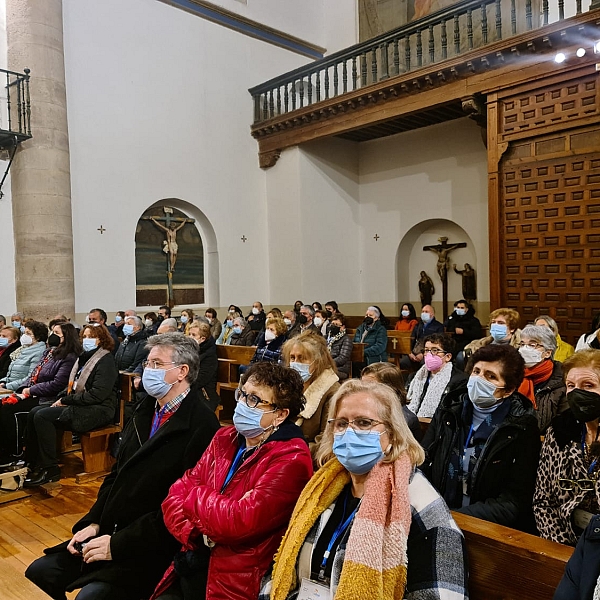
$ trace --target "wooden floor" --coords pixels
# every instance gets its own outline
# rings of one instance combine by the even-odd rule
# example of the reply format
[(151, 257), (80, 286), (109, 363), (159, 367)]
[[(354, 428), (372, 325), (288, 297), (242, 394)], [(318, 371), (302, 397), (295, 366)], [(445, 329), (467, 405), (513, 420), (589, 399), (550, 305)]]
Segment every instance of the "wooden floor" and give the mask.
[[(28, 497), (0, 504), (0, 599), (5, 600), (27, 600), (48, 599), (47, 595), (42, 592), (25, 578), (23, 574), (27, 566), (35, 559), (43, 555), (44, 548), (57, 544), (71, 537), (71, 526), (89, 510), (95, 499), (102, 480), (84, 484), (75, 484), (74, 475), (84, 470), (79, 451), (63, 455), (62, 479), (60, 488), (54, 491), (54, 496), (43, 495), (38, 489), (33, 489)], [(75, 598), (75, 592), (67, 597)]]

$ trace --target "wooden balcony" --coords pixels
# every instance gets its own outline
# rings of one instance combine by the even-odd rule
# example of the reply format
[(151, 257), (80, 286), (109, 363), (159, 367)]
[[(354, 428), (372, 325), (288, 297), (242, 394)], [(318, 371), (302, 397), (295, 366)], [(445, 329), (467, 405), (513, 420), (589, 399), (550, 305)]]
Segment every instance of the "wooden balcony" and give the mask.
[[(251, 134), (258, 140), (260, 166), (266, 168), (274, 165), (282, 149), (333, 135), (356, 141), (373, 139), (469, 115), (485, 128), (486, 119), (486, 95), (501, 88), (573, 69), (594, 65), (600, 58), (593, 49), (600, 36), (600, 3), (583, 8), (581, 0), (577, 0), (570, 15), (563, 0), (553, 7), (548, 0), (542, 0), (541, 13), (534, 15), (531, 0), (465, 0), (374, 39), (329, 56), (264, 83), (249, 90), (254, 100), (254, 122)], [(566, 54), (566, 60), (559, 64), (554, 60), (558, 52)], [(580, 47), (586, 51), (583, 57), (576, 57), (575, 52)]]

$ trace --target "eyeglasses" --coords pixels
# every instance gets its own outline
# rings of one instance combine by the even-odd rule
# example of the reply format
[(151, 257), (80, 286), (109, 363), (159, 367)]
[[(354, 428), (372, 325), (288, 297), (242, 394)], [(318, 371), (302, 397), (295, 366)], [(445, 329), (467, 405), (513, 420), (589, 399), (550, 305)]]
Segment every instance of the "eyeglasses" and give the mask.
[(268, 406), (277, 406), (269, 402), (264, 401), (258, 396), (254, 394), (245, 392), (242, 388), (236, 388), (234, 395), (235, 399), (238, 403), (241, 399), (249, 408), (255, 408), (261, 404)]
[(543, 345), (536, 342), (532, 342), (526, 343), (522, 342), (520, 343), (519, 344), (519, 348), (525, 347), (526, 346), (530, 348), (535, 349), (540, 347), (543, 348)]
[(568, 479), (559, 478), (557, 481), (558, 485), (561, 490), (569, 491), (578, 488), (582, 491), (593, 491), (596, 485), (596, 481), (591, 479), (572, 480)]
[(423, 354), (427, 354), (430, 353), (437, 356), (441, 354), (442, 355), (446, 354), (446, 351), (442, 349), (435, 348), (431, 348), (431, 349), (426, 348), (423, 350)]
[(328, 424), (332, 426), (334, 433), (344, 433), (349, 425), (356, 433), (369, 433), (375, 425), (383, 424), (383, 422), (373, 419), (362, 417), (358, 418), (350, 421), (341, 418), (328, 420)]
[(160, 361), (154, 360), (146, 360), (142, 362), (142, 366), (145, 368), (158, 369), (162, 369), (168, 365), (174, 365), (177, 363), (173, 362), (168, 362), (164, 363)]

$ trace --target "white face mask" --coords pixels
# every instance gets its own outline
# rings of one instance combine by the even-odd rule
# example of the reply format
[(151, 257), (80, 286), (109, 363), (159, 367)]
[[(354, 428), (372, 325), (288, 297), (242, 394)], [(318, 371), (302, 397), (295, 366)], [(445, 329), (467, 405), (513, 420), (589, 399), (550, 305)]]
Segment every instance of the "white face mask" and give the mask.
[(252, 314), (254, 315), (258, 315), (260, 311), (259, 310), (258, 308), (254, 307), (252, 309)]
[(323, 323), (323, 322), (322, 318), (318, 317), (315, 317), (313, 320), (314, 325), (317, 327), (321, 327)]
[(146, 319), (145, 322), (146, 327), (151, 327), (153, 325), (153, 321), (150, 319)]
[(525, 362), (525, 367), (532, 367), (540, 363), (543, 359), (542, 352), (536, 348), (532, 348), (526, 345), (519, 348), (519, 352), (523, 358)]
[(273, 340), (277, 337), (275, 333), (272, 330), (268, 329), (265, 332), (265, 339), (268, 343), (269, 342)]
[(289, 318), (285, 318), (283, 319), (285, 323), (288, 327), (292, 324), (292, 323), (290, 319)]

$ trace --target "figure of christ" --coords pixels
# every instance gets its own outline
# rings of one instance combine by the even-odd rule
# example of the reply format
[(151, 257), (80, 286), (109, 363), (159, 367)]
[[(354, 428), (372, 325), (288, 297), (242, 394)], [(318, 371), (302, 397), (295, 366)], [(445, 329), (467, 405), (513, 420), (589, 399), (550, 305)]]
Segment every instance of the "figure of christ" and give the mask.
[(441, 281), (443, 282), (447, 281), (447, 274), (449, 263), (449, 254), (454, 249), (466, 247), (466, 243), (447, 244), (447, 237), (439, 237), (440, 244), (423, 247), (423, 250), (429, 250), (437, 253), (438, 257), (436, 268)]
[(177, 232), (185, 225), (186, 221), (183, 221), (178, 227), (174, 221), (167, 228), (153, 218), (151, 218), (152, 222), (166, 232), (166, 240), (163, 241), (163, 252), (169, 255), (169, 271), (172, 272), (174, 271), (178, 250), (178, 245), (176, 240)]

